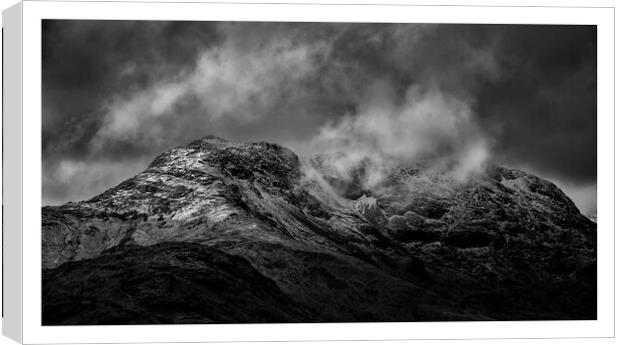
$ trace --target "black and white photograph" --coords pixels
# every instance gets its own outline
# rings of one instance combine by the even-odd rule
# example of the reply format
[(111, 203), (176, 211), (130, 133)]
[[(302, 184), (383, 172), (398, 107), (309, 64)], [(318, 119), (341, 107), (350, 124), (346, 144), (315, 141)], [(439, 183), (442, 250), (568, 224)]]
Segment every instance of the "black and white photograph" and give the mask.
[(45, 19), (41, 21), (42, 142), (41, 185), (42, 325), (212, 324), (597, 320), (597, 25), (571, 25), (408, 23), (109, 20)]

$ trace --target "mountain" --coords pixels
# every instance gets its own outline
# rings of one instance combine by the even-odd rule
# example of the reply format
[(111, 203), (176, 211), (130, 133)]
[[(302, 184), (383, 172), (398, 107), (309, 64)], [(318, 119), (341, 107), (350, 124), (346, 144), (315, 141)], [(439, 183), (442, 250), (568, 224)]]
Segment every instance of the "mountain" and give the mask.
[(521, 171), (493, 166), (465, 181), (456, 181), (445, 174), (426, 167), (383, 167), (364, 161), (345, 174), (333, 164), (335, 156), (318, 156), (305, 161), (288, 149), (271, 143), (237, 143), (210, 136), (166, 152), (156, 158), (144, 172), (89, 200), (42, 208), (43, 324), (89, 324), (318, 322), (583, 319), (596, 319), (596, 224), (581, 214), (570, 199), (552, 183)]

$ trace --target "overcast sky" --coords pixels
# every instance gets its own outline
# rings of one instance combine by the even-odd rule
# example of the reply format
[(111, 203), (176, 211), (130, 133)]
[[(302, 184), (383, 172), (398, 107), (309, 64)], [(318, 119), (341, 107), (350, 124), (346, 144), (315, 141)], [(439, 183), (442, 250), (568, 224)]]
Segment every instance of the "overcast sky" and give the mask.
[(89, 198), (138, 173), (160, 152), (210, 134), (237, 141), (266, 141), (282, 143), (302, 154), (325, 145), (370, 151), (404, 160), (435, 154), (463, 157), (463, 162), (491, 161), (533, 172), (560, 185), (586, 215), (596, 213), (596, 26), (366, 24), (324, 23), (159, 22), (137, 21), (71, 21), (43, 20), (43, 203), (50, 206)]

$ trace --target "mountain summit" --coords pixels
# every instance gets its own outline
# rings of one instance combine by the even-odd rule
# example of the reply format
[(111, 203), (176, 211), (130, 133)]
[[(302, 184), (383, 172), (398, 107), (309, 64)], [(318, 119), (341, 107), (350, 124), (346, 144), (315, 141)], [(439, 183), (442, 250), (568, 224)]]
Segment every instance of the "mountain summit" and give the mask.
[(570, 199), (552, 183), (521, 171), (493, 166), (465, 181), (456, 182), (436, 171), (417, 167), (379, 167), (382, 177), (367, 183), (376, 167), (363, 164), (343, 174), (322, 156), (303, 161), (293, 151), (272, 143), (236, 143), (210, 136), (161, 154), (141, 173), (91, 199), (42, 209), (43, 263), (43, 324), (241, 323), (246, 322), (328, 322), (476, 320), (596, 319), (596, 224), (581, 214)]

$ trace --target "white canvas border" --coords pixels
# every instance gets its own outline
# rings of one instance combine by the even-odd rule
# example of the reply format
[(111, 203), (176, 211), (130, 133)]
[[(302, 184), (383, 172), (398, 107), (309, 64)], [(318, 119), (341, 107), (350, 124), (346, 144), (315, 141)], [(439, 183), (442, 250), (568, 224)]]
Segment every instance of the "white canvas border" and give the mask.
[[(101, 2), (55, 2), (25, 1), (23, 15), (24, 96), (23, 113), (24, 118), (23, 149), (23, 211), (23, 338), (24, 343), (94, 343), (274, 341), (437, 339), (609, 337), (614, 335), (613, 263), (614, 243), (614, 152), (614, 60), (614, 13), (612, 8), (486, 7), (394, 6), (375, 5), (261, 4)], [(41, 21), (45, 19), (102, 19), (290, 21), (381, 22), (556, 24), (577, 24), (598, 25), (598, 221), (598, 321), (456, 322), (279, 324), (215, 325), (100, 326), (41, 326), (41, 43)]]

